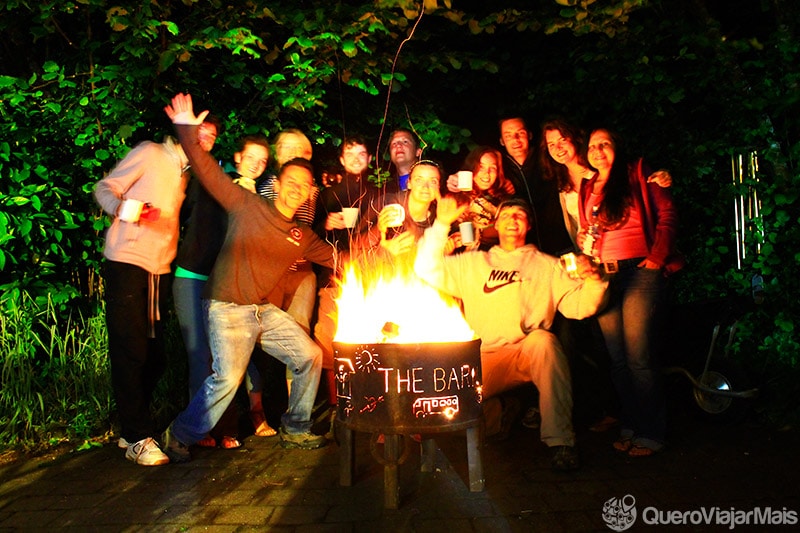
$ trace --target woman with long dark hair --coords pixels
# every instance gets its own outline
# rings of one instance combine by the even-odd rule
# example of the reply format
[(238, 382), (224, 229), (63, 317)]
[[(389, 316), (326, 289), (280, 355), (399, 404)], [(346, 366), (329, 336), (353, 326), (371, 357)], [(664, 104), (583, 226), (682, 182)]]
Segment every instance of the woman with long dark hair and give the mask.
[(680, 267), (674, 253), (677, 224), (677, 215), (669, 189), (647, 182), (648, 172), (640, 159), (631, 162), (627, 157), (620, 139), (608, 129), (595, 129), (589, 137), (587, 160), (598, 172), (594, 177), (583, 182), (580, 192), (580, 230), (577, 243), (597, 260), (610, 278), (610, 300), (607, 307), (597, 317), (611, 360), (611, 377), (620, 399), (622, 428), (620, 439), (613, 444), (616, 449), (635, 457), (652, 455), (664, 447), (666, 432), (665, 400), (659, 377), (659, 370), (651, 344), (658, 309), (665, 288), (665, 274)]
[(574, 246), (579, 228), (578, 195), (583, 180), (591, 178), (595, 172), (590, 166), (586, 159), (586, 142), (583, 130), (559, 118), (552, 118), (542, 125), (539, 155), (543, 179), (556, 182), (565, 226)]
[(468, 192), (469, 206), (457, 222), (472, 222), (475, 233), (475, 239), (474, 243), (464, 246), (468, 249), (478, 248), (482, 250), (487, 250), (499, 242), (494, 223), (497, 208), (502, 201), (512, 196), (514, 190), (513, 185), (505, 178), (502, 162), (502, 154), (496, 149), (489, 146), (479, 146), (470, 151), (465, 160), (463, 168), (473, 173), (472, 190)]

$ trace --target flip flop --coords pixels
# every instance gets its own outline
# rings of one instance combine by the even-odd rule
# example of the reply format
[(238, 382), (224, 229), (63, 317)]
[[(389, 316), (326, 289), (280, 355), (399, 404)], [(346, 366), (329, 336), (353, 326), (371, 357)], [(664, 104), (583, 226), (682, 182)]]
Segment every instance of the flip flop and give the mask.
[(212, 448), (216, 447), (217, 443), (214, 437), (210, 436), (206, 436), (206, 437), (196, 442), (196, 445), (202, 447), (208, 448)]
[(619, 439), (613, 443), (613, 448), (618, 451), (622, 453), (629, 453), (634, 446), (631, 438), (623, 438)]
[(254, 429), (254, 435), (261, 437), (269, 437), (274, 436), (277, 434), (276, 430), (269, 426), (266, 421), (265, 416), (263, 411), (250, 411), (250, 416)]
[(235, 437), (229, 436), (223, 436), (220, 443), (220, 448), (225, 449), (233, 449), (241, 447), (242, 443)]
[(662, 450), (658, 450), (641, 445), (633, 444), (627, 452), (630, 457), (650, 457), (660, 452)]

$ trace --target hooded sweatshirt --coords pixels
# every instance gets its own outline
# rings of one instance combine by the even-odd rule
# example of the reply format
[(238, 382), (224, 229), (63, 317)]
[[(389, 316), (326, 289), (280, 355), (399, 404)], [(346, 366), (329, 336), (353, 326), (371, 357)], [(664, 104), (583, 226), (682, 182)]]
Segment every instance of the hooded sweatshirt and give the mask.
[[(167, 137), (163, 143), (143, 142), (134, 147), (114, 168), (111, 172), (97, 183), (94, 190), (95, 199), (105, 212), (114, 218), (106, 233), (104, 256), (110, 260), (135, 265), (153, 274), (170, 273), (170, 265), (176, 254), (178, 241), (180, 208), (185, 196), (188, 176), (185, 170), (188, 161), (182, 149), (171, 137)], [(137, 222), (122, 221), (116, 216), (121, 203), (127, 199), (140, 200), (161, 211), (155, 220), (141, 219)]]
[(550, 329), (557, 309), (568, 318), (581, 319), (595, 314), (603, 304), (608, 282), (594, 279), (574, 280), (561, 268), (557, 259), (541, 252), (533, 245), (525, 245), (509, 252), (496, 245), (487, 252), (478, 251), (449, 256), (443, 254), (449, 228), (438, 221), (427, 230), (420, 241), (415, 262), (415, 271), (422, 279), (443, 292), (463, 300), (466, 321), (482, 341), (482, 350), (487, 351), (520, 341), (533, 329)]

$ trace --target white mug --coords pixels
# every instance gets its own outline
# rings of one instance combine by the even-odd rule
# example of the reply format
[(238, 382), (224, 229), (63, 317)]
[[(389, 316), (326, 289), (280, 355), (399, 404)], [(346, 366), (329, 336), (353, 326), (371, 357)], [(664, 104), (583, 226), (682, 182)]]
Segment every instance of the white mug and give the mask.
[(459, 224), (459, 229), (461, 237), (461, 241), (463, 245), (471, 244), (475, 241), (474, 228), (474, 224), (470, 221), (466, 221)]
[(471, 191), (473, 187), (473, 173), (470, 171), (459, 171), (456, 173), (457, 177), (457, 188), (462, 191)]
[(349, 229), (355, 227), (358, 218), (359, 210), (357, 207), (342, 207), (342, 214), (344, 219), (345, 227)]
[(403, 225), (405, 221), (405, 212), (404, 207), (400, 204), (387, 204), (384, 209), (388, 209), (392, 214), (392, 216), (388, 224), (388, 227), (398, 227)]
[(144, 206), (144, 202), (133, 199), (124, 199), (119, 209), (119, 214), (118, 216), (120, 220), (132, 223), (138, 222)]

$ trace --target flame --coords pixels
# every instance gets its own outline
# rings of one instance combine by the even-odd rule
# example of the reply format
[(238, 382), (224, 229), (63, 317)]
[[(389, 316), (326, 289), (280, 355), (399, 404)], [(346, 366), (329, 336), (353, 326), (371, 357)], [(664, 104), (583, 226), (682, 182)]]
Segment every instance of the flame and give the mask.
[(373, 263), (369, 264), (351, 262), (346, 267), (340, 284), (341, 294), (337, 300), (338, 312), (338, 325), (334, 341), (349, 344), (390, 342), (399, 343), (467, 342), (477, 338), (466, 322), (457, 301), (441, 293), (415, 276), (412, 269)]

